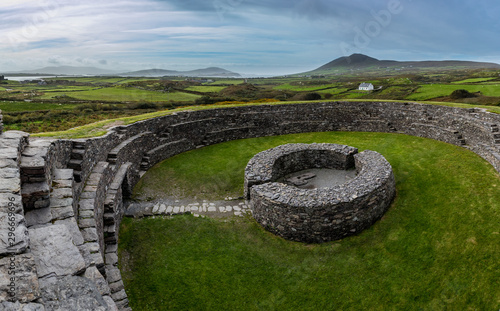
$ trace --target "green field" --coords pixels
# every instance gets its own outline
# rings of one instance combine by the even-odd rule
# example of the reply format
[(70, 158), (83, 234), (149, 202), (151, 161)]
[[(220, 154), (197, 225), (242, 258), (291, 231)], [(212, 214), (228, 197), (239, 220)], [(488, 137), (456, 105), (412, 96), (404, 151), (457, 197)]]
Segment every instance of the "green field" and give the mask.
[[(230, 78), (214, 78), (208, 83), (202, 83), (202, 79), (174, 78), (97, 76), (93, 77), (61, 77), (45, 79), (49, 84), (23, 83), (15, 81), (3, 81), (0, 90), (0, 101), (16, 102), (15, 105), (3, 105), (6, 113), (11, 112), (3, 121), (7, 129), (17, 129), (38, 133), (44, 131), (63, 131), (67, 129), (107, 119), (134, 116), (145, 113), (195, 105), (240, 104), (265, 101), (290, 102), (318, 99), (317, 92), (325, 100), (380, 100), (441, 101), (443, 105), (450, 105), (449, 101), (454, 101), (471, 106), (486, 106), (492, 111), (499, 111), (495, 107), (500, 105), (500, 82), (498, 78), (499, 72), (484, 70), (448, 70), (444, 72), (423, 72), (419, 74), (411, 74), (397, 71), (385, 73), (375, 72), (352, 73), (332, 76), (288, 76), (265, 78), (234, 79)], [(450, 99), (451, 93), (458, 89), (465, 89), (471, 92), (482, 92), (476, 95), (465, 98)], [(361, 82), (371, 82), (377, 88), (374, 92), (361, 92), (356, 89)], [(47, 110), (65, 110), (64, 113), (38, 113), (38, 109)], [(55, 118), (50, 127), (35, 127), (28, 124), (43, 124)], [(75, 103), (87, 105), (68, 114)], [(113, 106), (88, 107), (88, 104), (100, 103)], [(30, 100), (34, 104), (20, 104), (26, 100)], [(71, 122), (59, 122), (67, 117)], [(8, 87), (14, 91), (1, 91)], [(22, 110), (24, 114), (13, 114)]]
[(471, 78), (469, 79), (464, 79), (466, 80), (451, 82), (454, 84), (472, 83), (476, 83), (485, 82), (497, 79), (495, 78)]
[(66, 92), (85, 91), (90, 91), (96, 89), (96, 87), (94, 86), (67, 86), (65, 87), (58, 87), (47, 89), (49, 88), (42, 88), (38, 90), (45, 93), (52, 92)]
[(28, 102), (21, 101), (17, 102), (11, 101), (0, 101), (0, 109), (4, 112), (32, 111), (47, 110), (71, 110), (78, 106), (75, 104), (66, 104), (50, 103)]
[(292, 85), (288, 83), (274, 87), (273, 89), (278, 90), (303, 91), (314, 91), (323, 90), (331, 88), (335, 88), (339, 85), (335, 83), (331, 84), (317, 85)]
[(480, 91), (482, 95), (489, 96), (500, 96), (500, 85), (462, 85), (440, 84), (432, 84), (430, 85), (424, 85), (419, 88), (416, 92), (406, 97), (406, 99), (413, 100), (427, 100), (431, 99), (445, 96), (449, 96), (453, 91), (460, 89), (464, 89), (470, 92), (476, 92)]
[(342, 95), (342, 99), (357, 99), (361, 98), (366, 97), (367, 94), (369, 94), (369, 92), (365, 92), (356, 90), (352, 90), (352, 91), (347, 92), (343, 94)]
[(216, 93), (226, 88), (226, 86), (191, 86), (187, 88), (186, 89), (186, 90), (191, 91), (207, 93)]
[(41, 96), (42, 99), (50, 99), (56, 96), (66, 95), (72, 98), (83, 100), (106, 101), (116, 102), (118, 101), (129, 102), (127, 101), (135, 102), (139, 101), (150, 102), (179, 101), (192, 101), (200, 97), (199, 95), (177, 92), (166, 93), (160, 92), (143, 90), (139, 89), (118, 87), (109, 87), (89, 91), (73, 92), (59, 93), (56, 95), (52, 93)]
[(234, 85), (241, 84), (245, 82), (245, 80), (241, 79), (237, 79), (225, 78), (227, 79), (222, 78), (218, 78), (213, 82), (208, 82), (203, 84), (208, 86), (213, 84), (218, 85)]
[(242, 194), (244, 168), (251, 157), (259, 151), (285, 143), (296, 142), (325, 142), (347, 144), (363, 149), (375, 150), (383, 154), (393, 167), (397, 184), (397, 198), (385, 216), (371, 228), (358, 235), (335, 242), (313, 245), (286, 241), (265, 231), (250, 218), (236, 219), (202, 219), (189, 216), (178, 216), (171, 218), (123, 219), (119, 244), (120, 267), (131, 306), (135, 310), (432, 310), (498, 310), (500, 306), (500, 262), (498, 258), (500, 251), (500, 179), (496, 171), (480, 157), (465, 149), (433, 140), (394, 134), (329, 132), (301, 134), (241, 140), (210, 146), (175, 156), (148, 171), (136, 190), (147, 185), (168, 193), (173, 185), (183, 188), (185, 194), (214, 192), (220, 197), (228, 193)]
[(66, 78), (62, 77), (47, 79), (45, 80), (62, 80), (79, 82), (97, 84), (102, 83), (121, 84), (131, 82), (141, 81), (148, 80), (154, 80), (159, 78), (149, 78), (143, 77), (145, 78), (135, 77), (104, 77), (96, 76), (94, 77), (74, 77)]

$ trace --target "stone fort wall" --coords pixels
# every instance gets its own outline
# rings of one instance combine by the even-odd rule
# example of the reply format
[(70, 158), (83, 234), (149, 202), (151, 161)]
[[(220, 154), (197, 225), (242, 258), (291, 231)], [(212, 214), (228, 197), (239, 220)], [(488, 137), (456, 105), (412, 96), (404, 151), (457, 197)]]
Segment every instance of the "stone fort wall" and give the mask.
[[(25, 307), (35, 310), (70, 309), (74, 303), (79, 303), (79, 310), (128, 310), (128, 301), (117, 265), (117, 241), (119, 225), (123, 214), (123, 198), (128, 196), (141, 174), (157, 163), (171, 156), (196, 148), (231, 140), (293, 133), (335, 131), (357, 131), (399, 133), (435, 139), (467, 148), (485, 159), (500, 172), (500, 116), (480, 109), (463, 109), (412, 103), (348, 102), (326, 102), (320, 103), (248, 106), (183, 112), (113, 128), (104, 136), (90, 139), (68, 140), (43, 140), (29, 137), (26, 133), (11, 131), (0, 134), (0, 306), (20, 310)], [(9, 271), (15, 272), (16, 277), (11, 281)]]
[[(357, 148), (344, 145), (322, 143), (324, 144), (285, 144), (259, 153), (250, 160), (245, 170), (245, 193), (250, 202), (253, 218), (267, 230), (288, 240), (310, 243), (321, 243), (340, 239), (359, 233), (380, 219), (389, 207), (396, 193), (395, 180), (391, 166), (381, 154), (368, 150), (358, 153)], [(340, 170), (356, 169), (356, 177), (342, 184), (325, 188), (301, 189), (289, 184), (274, 182), (279, 178), (291, 173), (311, 168), (328, 168)]]

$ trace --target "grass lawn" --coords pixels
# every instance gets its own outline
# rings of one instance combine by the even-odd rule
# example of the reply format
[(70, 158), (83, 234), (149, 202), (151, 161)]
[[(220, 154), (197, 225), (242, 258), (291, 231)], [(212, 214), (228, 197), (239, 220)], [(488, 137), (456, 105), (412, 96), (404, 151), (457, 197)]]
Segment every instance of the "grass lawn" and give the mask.
[(448, 96), (454, 91), (460, 89), (464, 89), (470, 92), (476, 92), (480, 91), (482, 95), (489, 96), (500, 96), (500, 86), (496, 85), (462, 85), (440, 84), (434, 84), (430, 85), (424, 85), (420, 87), (417, 91), (405, 98), (411, 100), (426, 100), (435, 98), (439, 97)]
[(0, 101), (0, 109), (4, 112), (30, 111), (47, 110), (70, 110), (74, 109), (74, 108), (79, 105), (73, 104), (46, 103), (30, 102), (18, 101)]
[(219, 85), (219, 84), (226, 85), (236, 85), (241, 84), (245, 82), (245, 80), (241, 79), (234, 79), (228, 78), (226, 79), (222, 78), (218, 78), (213, 82), (208, 82), (203, 84), (206, 85), (214, 85), (212, 84)]
[(352, 90), (354, 91), (350, 91), (342, 95), (342, 99), (356, 99), (361, 98), (371, 93), (366, 91)]
[(129, 88), (117, 87), (109, 87), (87, 91), (46, 94), (40, 98), (52, 98), (55, 96), (60, 96), (64, 94), (71, 97), (83, 100), (113, 101), (113, 102), (122, 101), (126, 102), (131, 101), (137, 102), (138, 101), (152, 102), (169, 101), (193, 101), (201, 96), (179, 92), (166, 93)]
[(186, 89), (186, 90), (191, 91), (201, 92), (210, 93), (215, 93), (221, 91), (227, 87), (225, 86), (191, 86), (187, 88)]
[(63, 87), (51, 88), (47, 89), (43, 89), (39, 90), (45, 93), (56, 92), (63, 92), (86, 91), (90, 91), (96, 88), (94, 85), (94, 87), (82, 86), (65, 86)]
[(314, 85), (292, 85), (288, 83), (287, 84), (283, 84), (278, 86), (276, 86), (272, 89), (279, 90), (300, 91), (312, 91), (323, 90), (329, 88), (335, 88), (339, 85), (338, 84), (334, 84)]
[(135, 77), (101, 77), (98, 76), (94, 77), (75, 77), (65, 78), (61, 77), (49, 79), (50, 80), (64, 80), (80, 82), (93, 83), (108, 83), (119, 84), (137, 81), (149, 80), (158, 79), (156, 78), (149, 78), (143, 77), (145, 78)]
[(497, 77), (492, 77), (488, 78), (474, 78), (462, 80), (461, 81), (451, 82), (454, 84), (471, 83), (477, 83), (484, 82), (497, 79), (495, 78)]
[(322, 90), (318, 91), (318, 93), (323, 94), (334, 94), (332, 95), (339, 94), (345, 92), (349, 90), (348, 88), (331, 88), (333, 89)]
[(221, 197), (229, 193), (242, 194), (243, 172), (248, 160), (259, 151), (290, 142), (328, 142), (345, 144), (382, 153), (393, 166), (397, 183), (397, 198), (385, 216), (371, 228), (356, 236), (320, 245), (310, 245), (286, 241), (265, 231), (251, 219), (203, 219), (187, 216), (169, 218), (123, 219), (119, 243), (120, 267), (132, 308), (136, 310), (498, 310), (500, 306), (500, 260), (500, 179), (496, 171), (486, 162), (471, 152), (455, 146), (427, 139), (395, 134), (330, 132), (300, 134), (233, 141), (188, 152), (169, 159), (151, 169), (136, 189), (137, 193), (146, 187), (168, 192), (174, 187), (186, 188), (184, 194), (205, 192), (206, 197)]

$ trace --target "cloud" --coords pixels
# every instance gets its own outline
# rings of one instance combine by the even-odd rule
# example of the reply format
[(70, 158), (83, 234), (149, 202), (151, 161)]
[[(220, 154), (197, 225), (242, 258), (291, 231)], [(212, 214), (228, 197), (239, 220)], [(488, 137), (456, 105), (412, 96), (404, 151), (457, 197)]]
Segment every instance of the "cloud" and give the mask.
[(457, 56), (470, 59), (500, 59), (500, 43), (495, 39), (500, 29), (500, 7), (494, 1), (451, 0), (445, 3), (426, 0), (399, 0), (403, 9), (401, 13), (392, 15), (389, 23), (382, 25), (372, 13), (387, 9), (395, 0), (377, 2), (362, 0), (343, 1), (339, 0), (148, 0), (135, 1), (125, 0), (96, 1), (49, 0), (3, 0), (0, 4), (0, 53), (3, 59), (0, 64), (6, 68), (30, 69), (26, 66), (56, 64), (61, 65), (82, 64), (109, 68), (118, 67), (137, 69), (147, 65), (175, 67), (179, 69), (196, 69), (191, 66), (230, 64), (230, 70), (242, 70), (256, 72), (302, 68), (311, 69), (342, 55), (341, 43), (352, 45), (359, 29), (366, 34), (366, 27), (379, 23), (380, 29), (374, 36), (368, 34), (369, 42), (356, 50), (383, 59), (398, 58), (415, 59)]
[(50, 57), (47, 62), (47, 63), (57, 65), (61, 64), (61, 60), (60, 57)]

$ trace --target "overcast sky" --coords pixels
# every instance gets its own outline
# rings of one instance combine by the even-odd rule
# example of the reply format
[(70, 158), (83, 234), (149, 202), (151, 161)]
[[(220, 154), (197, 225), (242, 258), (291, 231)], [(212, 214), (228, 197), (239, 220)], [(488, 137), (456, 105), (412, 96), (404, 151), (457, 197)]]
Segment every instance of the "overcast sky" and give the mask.
[(276, 74), (295, 73), (314, 69), (336, 58), (354, 53), (363, 53), (379, 59), (410, 60), (442, 60), (449, 59), (483, 61), (500, 63), (500, 3), (492, 0), (381, 0), (142, 0), (0, 0), (0, 72), (31, 69), (58, 65), (89, 66), (115, 70), (134, 70), (154, 68), (186, 70), (216, 66), (241, 73), (254, 74)]

